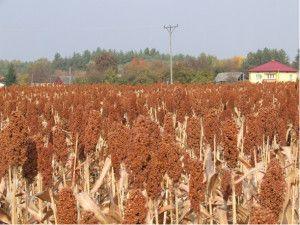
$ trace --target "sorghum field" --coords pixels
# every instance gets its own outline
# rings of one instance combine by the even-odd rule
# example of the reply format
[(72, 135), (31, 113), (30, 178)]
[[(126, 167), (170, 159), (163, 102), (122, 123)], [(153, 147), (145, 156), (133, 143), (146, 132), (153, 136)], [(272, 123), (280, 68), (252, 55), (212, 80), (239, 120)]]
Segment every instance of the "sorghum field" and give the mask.
[(125, 86), (103, 85), (38, 86), (34, 87), (16, 86), (0, 90), (0, 207), (0, 220), (4, 223), (50, 223), (54, 224), (99, 223), (151, 223), (155, 224), (216, 223), (275, 223), (294, 224), (299, 223), (299, 125), (298, 98), (299, 86), (295, 83), (273, 83), (256, 85), (247, 83), (238, 84), (176, 85)]

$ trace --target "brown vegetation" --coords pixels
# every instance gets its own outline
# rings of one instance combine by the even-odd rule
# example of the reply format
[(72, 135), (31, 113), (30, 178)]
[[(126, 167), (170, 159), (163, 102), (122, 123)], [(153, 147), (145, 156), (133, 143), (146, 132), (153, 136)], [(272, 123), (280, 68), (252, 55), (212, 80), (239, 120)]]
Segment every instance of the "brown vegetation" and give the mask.
[(123, 223), (296, 223), (299, 219), (299, 211), (297, 207), (299, 183), (298, 115), (298, 85), (293, 83), (272, 83), (256, 85), (245, 83), (217, 85), (170, 85), (158, 84), (146, 86), (83, 85), (32, 87), (18, 87), (14, 86), (0, 90), (0, 155), (1, 159), (0, 174), (0, 222), (15, 223)]

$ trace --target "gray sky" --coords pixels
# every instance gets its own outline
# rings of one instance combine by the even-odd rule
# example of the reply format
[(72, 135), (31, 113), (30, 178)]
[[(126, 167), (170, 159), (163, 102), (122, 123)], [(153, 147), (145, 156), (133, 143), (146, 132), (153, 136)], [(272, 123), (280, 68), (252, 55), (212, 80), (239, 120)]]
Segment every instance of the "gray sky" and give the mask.
[(168, 34), (161, 28), (165, 24), (179, 24), (179, 28), (175, 31), (174, 40), (174, 52), (187, 54), (198, 55), (202, 52), (208, 53), (223, 58), (239, 55), (245, 55), (250, 51), (254, 51), (265, 47), (285, 49), (293, 61), (298, 47), (298, 0), (0, 0), (0, 59), (13, 59), (30, 60), (45, 57), (53, 58), (55, 52), (59, 52), (64, 56), (69, 56), (76, 52), (87, 49), (94, 50), (98, 47), (122, 50), (136, 50), (153, 47), (163, 52), (168, 52)]

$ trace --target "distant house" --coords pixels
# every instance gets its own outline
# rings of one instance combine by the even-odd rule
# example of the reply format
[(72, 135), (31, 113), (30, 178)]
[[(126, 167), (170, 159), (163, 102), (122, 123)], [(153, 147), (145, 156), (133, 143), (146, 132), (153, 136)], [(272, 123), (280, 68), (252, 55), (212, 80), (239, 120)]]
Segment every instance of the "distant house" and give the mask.
[(61, 78), (60, 77), (56, 77), (54, 81), (52, 82), (55, 84), (63, 84), (63, 82)]
[(54, 81), (55, 84), (72, 84), (74, 80), (73, 77), (74, 76), (58, 76)]
[(253, 83), (270, 82), (284, 82), (293, 81), (293, 82), (297, 81), (298, 75), (297, 70), (291, 67), (274, 60), (273, 60), (269, 62), (253, 68), (249, 70), (249, 81)]
[(0, 75), (0, 88), (4, 87), (5, 85), (5, 78), (4, 77)]
[(224, 73), (219, 73), (215, 78), (215, 83), (227, 83), (240, 81), (244, 80), (245, 76), (245, 74), (241, 72), (222, 72)]

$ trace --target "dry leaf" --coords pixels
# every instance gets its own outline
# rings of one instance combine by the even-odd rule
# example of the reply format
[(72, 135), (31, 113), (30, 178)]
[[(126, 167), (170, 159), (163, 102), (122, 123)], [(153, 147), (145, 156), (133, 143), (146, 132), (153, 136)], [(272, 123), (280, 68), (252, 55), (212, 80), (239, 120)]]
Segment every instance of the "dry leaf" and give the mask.
[(252, 168), (251, 164), (246, 161), (248, 160), (246, 160), (240, 156), (239, 155), (238, 160), (247, 168), (245, 169), (249, 169), (248, 170)]
[(250, 211), (249, 209), (245, 208), (241, 205), (237, 205), (237, 218), (239, 223), (242, 224), (247, 223), (248, 217), (249, 217)]
[(215, 213), (214, 213), (216, 217), (218, 220), (219, 224), (228, 224), (227, 211), (228, 210), (225, 210), (219, 207), (218, 206), (215, 210)]
[(7, 213), (2, 209), (0, 207), (0, 221), (5, 222), (3, 223), (11, 224), (11, 218), (8, 213)]
[(50, 199), (49, 191), (45, 191), (38, 193), (34, 196), (42, 200), (43, 201), (51, 202), (51, 197)]
[(45, 215), (40, 222), (43, 222), (53, 215), (53, 211), (51, 210), (48, 211), (47, 212), (46, 210)]
[(170, 205), (168, 205), (160, 207), (158, 213), (160, 214), (167, 211), (174, 210), (175, 209), (174, 206)]
[(205, 152), (204, 163), (205, 161), (205, 168), (206, 178), (209, 180), (212, 175), (213, 177), (214, 171), (214, 163), (212, 159), (212, 156), (211, 149), (208, 147)]
[(214, 174), (209, 178), (207, 186), (208, 187), (207, 189), (208, 193), (212, 193), (214, 189), (216, 183), (218, 179), (218, 174), (216, 173)]
[(186, 185), (182, 183), (179, 185), (179, 189), (185, 191), (187, 193), (189, 193), (189, 189), (188, 185)]
[(89, 197), (88, 193), (83, 192), (78, 194), (77, 193), (76, 197), (80, 206), (86, 211), (88, 211), (93, 212), (95, 216), (99, 221), (101, 223), (107, 224), (108, 222), (104, 215), (102, 214), (100, 209), (96, 203)]
[(291, 146), (282, 146), (281, 149), (282, 149), (281, 153), (285, 155), (287, 160), (289, 161), (287, 162), (291, 162), (289, 163), (293, 162), (294, 158), (293, 157), (292, 150)]
[(101, 186), (105, 177), (109, 171), (109, 170), (111, 166), (111, 160), (108, 156), (106, 159), (103, 167), (99, 177), (91, 191), (91, 193), (95, 193)]

